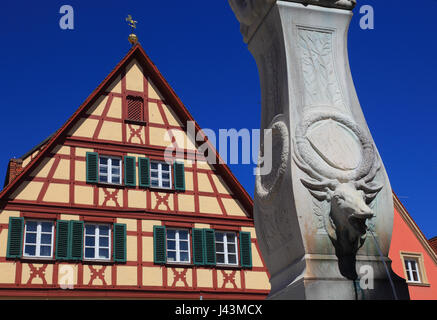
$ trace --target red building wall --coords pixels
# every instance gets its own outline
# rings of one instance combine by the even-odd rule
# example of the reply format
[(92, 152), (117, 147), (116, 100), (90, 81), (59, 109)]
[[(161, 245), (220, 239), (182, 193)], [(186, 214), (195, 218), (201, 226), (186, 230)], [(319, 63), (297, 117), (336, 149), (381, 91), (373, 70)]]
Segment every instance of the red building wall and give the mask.
[[(423, 260), (423, 267), (427, 280), (425, 284), (416, 284), (408, 283), (410, 296), (411, 300), (437, 300), (437, 265), (436, 256), (432, 249), (427, 243), (425, 238), (417, 226), (400, 203), (398, 199), (395, 199), (395, 210), (393, 232), (391, 246), (389, 256), (393, 261), (392, 266), (394, 272), (402, 278), (406, 278), (404, 264), (401, 252), (416, 253), (422, 254)], [(399, 202), (397, 206), (396, 202)]]

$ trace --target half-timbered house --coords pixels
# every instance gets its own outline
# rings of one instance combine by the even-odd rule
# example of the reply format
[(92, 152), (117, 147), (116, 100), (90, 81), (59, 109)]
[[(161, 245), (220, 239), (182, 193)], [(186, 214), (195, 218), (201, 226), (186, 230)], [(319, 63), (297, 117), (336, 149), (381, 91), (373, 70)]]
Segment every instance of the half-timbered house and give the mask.
[[(225, 164), (209, 164), (198, 150), (199, 145), (186, 134), (188, 121), (193, 121), (196, 133), (202, 134), (199, 127), (175, 93), (146, 54), (140, 44), (136, 44), (115, 68), (60, 129), (21, 158), (10, 160), (4, 188), (0, 194), (0, 297), (163, 298), (264, 299), (270, 290), (268, 275), (257, 244), (252, 215), (252, 200)], [(174, 147), (176, 158), (170, 162), (164, 155), (168, 146)], [(181, 133), (184, 139), (175, 139), (173, 132)]]

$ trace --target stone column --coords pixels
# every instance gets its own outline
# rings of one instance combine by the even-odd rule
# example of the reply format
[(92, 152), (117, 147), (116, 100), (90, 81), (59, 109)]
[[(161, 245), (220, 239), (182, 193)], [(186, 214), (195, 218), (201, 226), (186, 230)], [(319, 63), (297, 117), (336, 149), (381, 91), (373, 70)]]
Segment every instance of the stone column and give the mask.
[[(261, 137), (260, 174), (256, 178), (254, 217), (259, 244), (271, 276), (271, 299), (409, 299), (406, 282), (392, 272), (388, 255), (392, 232), (394, 211), (390, 184), (386, 172), (367, 125), (352, 81), (347, 52), (347, 35), (355, 0), (305, 0), (287, 1), (265, 0), (228, 0), (241, 25), (241, 32), (258, 66), (262, 92), (261, 129), (273, 129)], [(269, 158), (267, 142), (272, 139), (272, 171), (263, 172)], [(381, 257), (376, 242), (380, 246)], [(370, 283), (363, 279), (369, 277)], [(372, 285), (374, 289), (365, 289)]]

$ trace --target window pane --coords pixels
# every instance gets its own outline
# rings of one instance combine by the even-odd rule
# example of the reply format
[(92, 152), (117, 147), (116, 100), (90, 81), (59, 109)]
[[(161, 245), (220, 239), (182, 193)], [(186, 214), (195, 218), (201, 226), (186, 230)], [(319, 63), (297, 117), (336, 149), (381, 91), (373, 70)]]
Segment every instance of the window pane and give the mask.
[(167, 254), (167, 261), (172, 262), (176, 261), (176, 252), (174, 251), (168, 251)]
[(151, 169), (158, 169), (158, 163), (156, 163), (152, 162), (151, 165)]
[(184, 241), (180, 242), (180, 250), (188, 250), (188, 243), (189, 242)]
[(99, 249), (99, 258), (105, 258), (105, 259), (109, 258), (109, 249)]
[(114, 166), (119, 167), (120, 165), (120, 159), (116, 159), (112, 158), (111, 161), (112, 159), (112, 164), (113, 168)]
[(167, 239), (175, 239), (175, 230), (170, 230), (172, 229), (168, 230), (167, 231)]
[(163, 172), (162, 174), (162, 178), (165, 179), (169, 179), (169, 175), (170, 177), (169, 173)]
[(165, 163), (162, 163), (161, 165), (162, 171), (169, 171), (169, 165)]
[(26, 243), (35, 244), (36, 244), (36, 233), (26, 233), (26, 240), (25, 238)]
[(95, 238), (91, 236), (87, 236), (86, 238), (85, 236), (85, 245), (88, 246), (95, 246)]
[(416, 271), (417, 271), (417, 263), (415, 261), (411, 261), (411, 270)]
[(101, 174), (107, 175), (108, 170), (107, 166), (100, 166), (99, 171), (100, 175)]
[(99, 181), (102, 182), (107, 183), (108, 181), (108, 177), (103, 175), (99, 175)]
[(40, 249), (40, 256), (50, 256), (51, 254), (51, 246), (41, 246)]
[(100, 157), (100, 164), (107, 165), (108, 163), (108, 158)]
[(170, 188), (170, 182), (168, 181), (163, 181), (162, 183), (162, 187), (166, 188)]
[(120, 176), (112, 176), (112, 180), (111, 183), (118, 184), (120, 183)]
[(236, 255), (232, 255), (234, 254), (228, 256), (228, 262), (231, 264), (236, 264)]
[(227, 233), (227, 242), (230, 243), (235, 243), (235, 234), (233, 233)]
[(168, 240), (167, 243), (167, 248), (170, 250), (175, 250), (175, 241), (173, 240)]
[(86, 248), (85, 251), (85, 257), (88, 258), (94, 258), (94, 248)]
[(224, 252), (224, 247), (223, 243), (216, 243), (216, 251), (219, 252)]
[(52, 223), (50, 222), (42, 222), (41, 225), (42, 232), (50, 232), (51, 234), (52, 230)]
[(188, 252), (181, 252), (180, 255), (180, 261), (183, 262), (188, 262), (189, 260), (188, 256)]
[(100, 237), (99, 242), (99, 246), (102, 247), (109, 247), (109, 237)]
[(179, 233), (179, 239), (183, 240), (185, 240), (183, 239), (188, 240), (188, 231), (186, 230), (180, 230)]
[(25, 248), (25, 253), (26, 255), (35, 256), (36, 248), (36, 246), (32, 245), (26, 245)]
[(30, 221), (26, 222), (26, 230), (29, 231), (36, 231), (37, 229), (37, 222), (33, 221)]
[(120, 175), (120, 168), (118, 167), (112, 167), (112, 171), (111, 169), (112, 175)]
[(99, 234), (102, 235), (109, 235), (109, 226), (105, 225), (101, 225), (103, 226), (99, 226)]
[(94, 225), (86, 225), (85, 228), (85, 232), (86, 234), (90, 234), (94, 235), (95, 234), (95, 230), (96, 226)]
[(236, 251), (235, 244), (228, 244), (227, 247), (229, 253), (234, 253)]
[(51, 240), (52, 236), (51, 234), (41, 234), (41, 244), (51, 244)]
[(223, 263), (225, 262), (224, 258), (224, 254), (216, 254), (216, 257), (217, 263)]
[(158, 178), (158, 171), (151, 171), (151, 177), (154, 178)]
[(217, 233), (216, 231), (215, 235), (216, 237), (216, 241), (218, 241), (223, 242), (224, 234), (222, 233)]
[(159, 183), (158, 180), (156, 180), (152, 179), (151, 181), (151, 185), (154, 187), (159, 187)]

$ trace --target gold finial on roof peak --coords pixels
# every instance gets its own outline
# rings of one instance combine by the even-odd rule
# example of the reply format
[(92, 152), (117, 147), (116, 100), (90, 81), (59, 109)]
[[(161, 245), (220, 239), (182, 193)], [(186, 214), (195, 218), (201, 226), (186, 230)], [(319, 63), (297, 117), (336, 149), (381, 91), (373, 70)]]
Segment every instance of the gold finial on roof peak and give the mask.
[(128, 39), (131, 44), (134, 45), (138, 42), (138, 38), (134, 33), (134, 29), (136, 29), (136, 23), (137, 25), (138, 21), (133, 20), (132, 16), (129, 14), (126, 19), (126, 20), (131, 28), (132, 28), (132, 32), (129, 36)]

